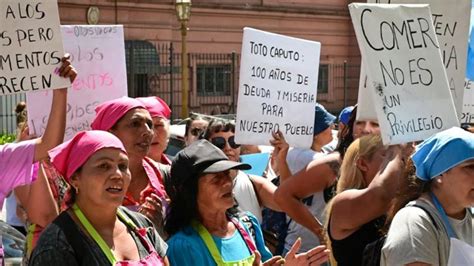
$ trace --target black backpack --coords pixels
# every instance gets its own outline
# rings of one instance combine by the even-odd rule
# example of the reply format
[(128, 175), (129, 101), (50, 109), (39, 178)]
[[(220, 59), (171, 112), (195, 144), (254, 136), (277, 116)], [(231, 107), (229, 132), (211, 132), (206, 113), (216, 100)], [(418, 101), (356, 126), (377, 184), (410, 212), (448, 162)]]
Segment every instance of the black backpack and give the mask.
[[(366, 245), (364, 249), (362, 259), (362, 264), (360, 265), (369, 266), (379, 266), (380, 264), (381, 257), (382, 253), (382, 249), (386, 240), (386, 235), (383, 235), (383, 236), (372, 242)], [(424, 210), (428, 215), (431, 221), (437, 230), (439, 230), (438, 226), (437, 225), (429, 211), (425, 209), (425, 207), (418, 205), (414, 204), (416, 205), (409, 205), (412, 206), (417, 207)]]

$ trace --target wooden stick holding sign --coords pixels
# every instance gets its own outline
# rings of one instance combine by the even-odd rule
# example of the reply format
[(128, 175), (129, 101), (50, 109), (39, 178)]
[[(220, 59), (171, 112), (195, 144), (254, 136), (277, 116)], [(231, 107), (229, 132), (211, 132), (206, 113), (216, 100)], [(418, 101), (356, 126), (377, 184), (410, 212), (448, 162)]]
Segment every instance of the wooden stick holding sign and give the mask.
[(354, 3), (349, 5), (349, 9), (369, 79), (373, 85), (368, 88), (372, 94), (377, 117), (381, 128), (383, 143), (388, 144), (397, 144), (426, 139), (435, 133), (459, 125), (444, 66), (442, 60), (428, 5), (362, 4)]
[(296, 147), (309, 148), (312, 142), (317, 89), (317, 85), (320, 51), (320, 43), (271, 33), (249, 28), (244, 28), (240, 74), (239, 91), (236, 122), (236, 141), (241, 144), (268, 145), (272, 132), (280, 130), (290, 145)]
[(64, 54), (63, 45), (61, 35), (58, 9), (57, 2), (53, 0), (46, 0), (42, 1), (34, 0), (2, 0), (0, 3), (0, 44), (1, 48), (0, 61), (0, 95), (16, 94), (31, 91), (38, 91), (52, 89), (62, 88), (70, 86), (70, 80), (59, 77), (56, 73), (61, 65), (61, 59)]

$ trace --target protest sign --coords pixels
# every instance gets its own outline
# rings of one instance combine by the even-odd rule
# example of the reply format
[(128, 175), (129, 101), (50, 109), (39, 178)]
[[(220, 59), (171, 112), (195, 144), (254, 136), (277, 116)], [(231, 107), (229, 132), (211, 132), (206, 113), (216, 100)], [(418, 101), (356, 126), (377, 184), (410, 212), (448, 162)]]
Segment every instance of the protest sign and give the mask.
[[(393, 4), (429, 4), (432, 15), (434, 29), (440, 46), (441, 54), (448, 78), (448, 82), (457, 112), (459, 117), (463, 108), (463, 103), (464, 83), (466, 66), (467, 50), (467, 46), (469, 34), (471, 6), (471, 0), (457, 0), (453, 1), (439, 0), (368, 0), (368, 3)], [(372, 114), (366, 112), (358, 113), (357, 119), (363, 120), (368, 117), (373, 116), (374, 112), (372, 110)], [(359, 99), (367, 97), (362, 90)], [(365, 70), (361, 66), (361, 76), (365, 76)]]
[(253, 153), (255, 154), (251, 154), (241, 155), (240, 158), (242, 163), (246, 163), (250, 165), (251, 165), (251, 169), (247, 170), (244, 170), (245, 173), (254, 175), (263, 176), (264, 173), (268, 165), (270, 157), (270, 153)]
[(369, 84), (372, 84), (369, 79), (370, 78), (366, 75), (365, 66), (362, 58), (361, 63), (361, 69), (359, 81), (358, 99), (357, 104), (358, 105), (357, 110), (356, 119), (358, 120), (373, 121), (377, 121), (377, 117), (376, 113), (373, 99), (372, 95), (369, 90)]
[(459, 125), (444, 66), (442, 62), (440, 50), (428, 5), (360, 4), (353, 3), (348, 5), (359, 45), (369, 79), (372, 85), (368, 87), (372, 95), (377, 116), (381, 128), (383, 143), (388, 144), (396, 144), (414, 141), (423, 140), (440, 131)]
[(0, 96), (3, 95), (24, 93), (30, 91), (39, 91), (66, 87), (70, 85), (70, 80), (59, 77), (57, 71), (61, 65), (61, 59), (64, 54), (62, 40), (59, 26), (60, 26), (57, 2), (50, 0), (46, 1), (30, 0), (2, 0), (0, 3), (0, 44), (1, 48), (0, 61)]
[[(105, 25), (95, 26), (70, 25), (61, 27), (65, 49), (71, 56), (71, 62), (79, 73), (68, 92), (67, 121), (65, 139), (69, 139), (81, 130), (90, 130), (90, 124), (95, 115), (95, 108), (99, 103), (127, 95), (127, 83), (123, 27), (119, 25)], [(52, 92), (33, 92), (27, 93), (27, 106), (30, 131), (38, 135), (43, 133), (46, 125), (52, 100)]]
[(466, 73), (466, 79), (464, 89), (465, 87), (464, 96), (464, 101), (463, 112), (461, 116), (461, 123), (474, 124), (474, 34), (471, 28), (470, 38), (468, 48), (467, 64)]
[(461, 117), (461, 123), (472, 124), (474, 124), (474, 81), (472, 80), (466, 79), (465, 82), (464, 102), (463, 111)]
[(244, 28), (241, 58), (239, 89), (236, 122), (236, 141), (241, 144), (268, 145), (271, 136), (271, 132), (280, 130), (290, 145), (296, 147), (309, 148), (312, 144), (315, 111), (320, 50), (320, 43), (271, 33), (249, 28)]

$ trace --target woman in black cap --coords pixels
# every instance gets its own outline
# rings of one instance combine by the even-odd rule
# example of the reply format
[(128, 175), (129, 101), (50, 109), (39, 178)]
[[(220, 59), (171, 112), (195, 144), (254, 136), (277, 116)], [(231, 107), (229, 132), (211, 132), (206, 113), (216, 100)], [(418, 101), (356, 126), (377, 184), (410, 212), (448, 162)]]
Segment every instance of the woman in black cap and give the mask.
[(232, 179), (228, 171), (232, 169), (249, 169), (250, 165), (229, 160), (222, 151), (206, 140), (200, 140), (195, 142), (176, 155), (171, 168), (171, 181), (167, 191), (171, 201), (165, 225), (165, 229), (170, 236), (168, 254), (171, 265), (260, 265), (260, 260), (265, 261), (264, 265), (279, 265), (285, 261), (290, 265), (318, 265), (327, 259), (327, 254), (324, 246), (320, 246), (304, 253), (296, 255), (300, 241), (295, 244), (284, 260), (280, 257), (273, 257), (265, 246), (260, 226), (256, 218), (251, 214), (247, 212), (252, 224), (252, 228), (255, 232), (255, 241), (250, 235), (250, 229), (237, 217), (236, 212), (233, 208), (235, 204), (232, 191)]

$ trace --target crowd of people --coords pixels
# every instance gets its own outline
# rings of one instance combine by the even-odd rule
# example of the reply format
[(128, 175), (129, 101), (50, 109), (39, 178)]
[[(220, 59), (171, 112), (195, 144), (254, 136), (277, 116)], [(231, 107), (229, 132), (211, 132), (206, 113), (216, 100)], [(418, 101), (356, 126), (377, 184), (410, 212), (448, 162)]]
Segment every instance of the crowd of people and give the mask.
[[(289, 147), (282, 132), (273, 132), (268, 140), (273, 149), (267, 168), (261, 176), (246, 173), (252, 166), (240, 160), (243, 153), (259, 152), (259, 148), (235, 142), (235, 124), (233, 120), (207, 119), (197, 116), (187, 120), (185, 137), (186, 146), (173, 159), (164, 154), (170, 137), (170, 108), (163, 100), (155, 96), (140, 98), (123, 97), (99, 104), (90, 130), (77, 133), (72, 139), (64, 142), (67, 99), (67, 89), (56, 89), (53, 93), (53, 102), (45, 132), (39, 137), (29, 135), (24, 104), (19, 106), (18, 137), (16, 142), (0, 146), (0, 207), (8, 196), (8, 211), (16, 227), (28, 235), (23, 262), (29, 265), (343, 265), (447, 265), (453, 250), (464, 244), (473, 247), (474, 165), (474, 134), (461, 128), (452, 128), (438, 133), (419, 143), (383, 146), (377, 121), (357, 121), (357, 106), (346, 107), (337, 118), (318, 103), (315, 107), (314, 129), (312, 145), (306, 149)], [(73, 81), (78, 74), (65, 56), (58, 74)]]

